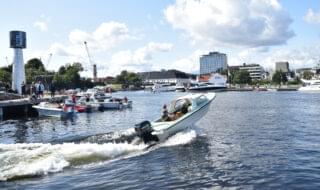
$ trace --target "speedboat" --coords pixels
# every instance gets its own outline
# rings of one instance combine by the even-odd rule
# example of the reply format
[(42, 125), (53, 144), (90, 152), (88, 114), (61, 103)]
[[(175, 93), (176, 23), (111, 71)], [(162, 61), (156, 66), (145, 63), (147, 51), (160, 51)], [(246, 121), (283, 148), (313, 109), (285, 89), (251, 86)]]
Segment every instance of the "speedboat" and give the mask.
[(89, 89), (85, 92), (79, 93), (77, 95), (79, 99), (81, 97), (92, 96), (98, 100), (104, 100), (112, 97), (111, 96), (111, 95), (106, 93), (103, 91), (97, 88), (92, 88), (94, 89)]
[(128, 100), (125, 96), (125, 98), (112, 98), (102, 99), (98, 99), (94, 96), (87, 96), (85, 97), (80, 97), (77, 102), (77, 106), (82, 107), (87, 111), (85, 112), (90, 112), (99, 110), (104, 109), (116, 109), (131, 108), (132, 106), (132, 101)]
[(185, 92), (185, 86), (182, 84), (177, 84), (175, 87), (175, 91), (178, 92)]
[(135, 130), (138, 136), (146, 143), (154, 141), (156, 142), (159, 141), (161, 142), (180, 131), (184, 130), (191, 127), (205, 115), (208, 111), (211, 103), (215, 97), (215, 93), (207, 93), (203, 94), (192, 94), (181, 97), (171, 102), (168, 111), (169, 115), (171, 115), (171, 119), (165, 120), (162, 118), (156, 120), (152, 122), (148, 121), (144, 121), (136, 125)]
[(320, 93), (320, 80), (309, 80), (301, 79), (301, 80), (304, 84), (305, 85), (301, 87), (297, 90), (302, 91), (319, 91)]
[(226, 80), (227, 82), (226, 78), (221, 75), (217, 73), (212, 75), (211, 76), (208, 80), (209, 81), (202, 82), (198, 82), (194, 84), (192, 85), (194, 86), (189, 87), (189, 91), (206, 91), (223, 90), (227, 88)]
[(152, 87), (152, 92), (156, 93), (157, 92), (168, 92), (175, 91), (176, 89), (174, 85), (168, 84), (155, 83)]
[(112, 98), (104, 100), (102, 104), (105, 109), (119, 109), (128, 108), (132, 108), (132, 101), (127, 99), (126, 97), (124, 98)]
[(226, 85), (215, 84), (213, 83), (203, 82), (205, 83), (198, 83), (197, 85), (190, 87), (189, 88), (190, 91), (206, 91), (217, 90), (221, 90), (226, 89)]
[(61, 104), (45, 102), (41, 102), (40, 104), (32, 106), (33, 108), (37, 110), (39, 116), (59, 117), (72, 117), (75, 113), (75, 108), (73, 103), (69, 101), (62, 105)]

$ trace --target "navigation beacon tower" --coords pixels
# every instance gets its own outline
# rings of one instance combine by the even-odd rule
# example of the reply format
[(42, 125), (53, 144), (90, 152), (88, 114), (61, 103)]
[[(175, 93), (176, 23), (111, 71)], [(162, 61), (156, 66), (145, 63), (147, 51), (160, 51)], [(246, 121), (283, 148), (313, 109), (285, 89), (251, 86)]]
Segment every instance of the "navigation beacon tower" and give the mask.
[(13, 48), (14, 50), (13, 68), (12, 77), (12, 89), (17, 91), (20, 95), (22, 93), (21, 91), (21, 87), (22, 83), (26, 83), (25, 78), (25, 70), (24, 66), (23, 53), (22, 49), (26, 48), (26, 32), (22, 31), (10, 31), (10, 48)]

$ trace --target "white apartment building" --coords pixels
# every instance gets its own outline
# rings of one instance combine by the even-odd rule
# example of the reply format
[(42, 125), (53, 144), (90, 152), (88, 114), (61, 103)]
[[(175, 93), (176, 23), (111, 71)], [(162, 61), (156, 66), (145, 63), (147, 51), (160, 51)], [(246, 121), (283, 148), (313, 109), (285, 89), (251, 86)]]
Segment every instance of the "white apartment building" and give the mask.
[(200, 58), (200, 75), (205, 74), (211, 73), (215, 73), (221, 70), (226, 70), (227, 68), (227, 55), (223, 53), (215, 52), (211, 52), (207, 55), (202, 55)]
[(263, 68), (263, 67), (258, 64), (242, 64), (244, 65), (239, 67), (240, 70), (244, 70), (248, 71), (252, 80), (260, 80), (265, 78), (265, 72)]

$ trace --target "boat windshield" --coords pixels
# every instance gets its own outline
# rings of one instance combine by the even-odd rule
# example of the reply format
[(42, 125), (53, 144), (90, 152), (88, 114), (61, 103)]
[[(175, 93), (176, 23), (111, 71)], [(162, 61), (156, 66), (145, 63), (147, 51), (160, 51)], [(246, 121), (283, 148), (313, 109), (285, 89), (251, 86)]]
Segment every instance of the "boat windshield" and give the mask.
[(191, 104), (191, 101), (188, 99), (181, 99), (173, 101), (172, 101), (169, 106), (168, 112), (172, 114), (173, 113), (175, 113), (180, 111), (184, 108), (182, 107), (186, 107), (188, 110), (188, 108)]
[(208, 98), (206, 96), (202, 95), (196, 99), (196, 102), (197, 106), (198, 106), (202, 104), (203, 104), (203, 103), (208, 101)]

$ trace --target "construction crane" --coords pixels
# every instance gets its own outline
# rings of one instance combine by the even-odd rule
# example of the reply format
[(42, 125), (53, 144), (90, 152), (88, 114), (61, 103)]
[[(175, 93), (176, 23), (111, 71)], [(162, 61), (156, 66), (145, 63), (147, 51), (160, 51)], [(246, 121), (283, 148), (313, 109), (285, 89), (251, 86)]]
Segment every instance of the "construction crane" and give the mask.
[(84, 43), (88, 57), (89, 61), (90, 64), (93, 65), (93, 81), (96, 82), (97, 80), (97, 69), (96, 64), (93, 63), (89, 52), (88, 46), (86, 41), (84, 41)]
[(48, 68), (51, 61), (52, 55), (52, 53), (50, 53), (47, 61), (47, 66)]
[(9, 63), (7, 55), (5, 58), (8, 66), (9, 66)]

